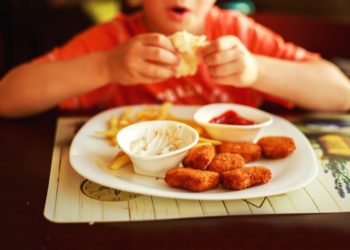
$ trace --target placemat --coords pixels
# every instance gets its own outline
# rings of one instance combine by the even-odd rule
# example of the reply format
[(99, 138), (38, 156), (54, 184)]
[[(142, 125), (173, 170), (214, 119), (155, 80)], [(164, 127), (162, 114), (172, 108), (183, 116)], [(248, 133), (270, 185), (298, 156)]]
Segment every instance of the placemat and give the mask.
[(105, 187), (85, 179), (76, 173), (69, 164), (69, 149), (72, 139), (79, 128), (89, 118), (85, 117), (63, 117), (58, 119), (48, 190), (44, 211), (44, 216), (52, 222), (65, 223), (87, 222), (85, 223), (175, 219), (201, 217), (270, 214), (326, 213), (350, 212), (350, 115), (316, 114), (302, 117), (293, 117), (289, 119), (301, 129), (310, 141), (318, 157), (319, 163), (319, 173), (316, 179), (306, 187), (281, 195), (251, 199), (222, 201), (203, 201), (162, 198), (130, 193)]

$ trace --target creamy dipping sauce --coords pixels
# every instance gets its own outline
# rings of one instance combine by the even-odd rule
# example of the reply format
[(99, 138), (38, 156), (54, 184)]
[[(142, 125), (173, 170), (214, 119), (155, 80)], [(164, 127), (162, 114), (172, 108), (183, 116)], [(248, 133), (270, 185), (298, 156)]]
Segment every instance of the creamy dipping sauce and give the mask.
[(130, 149), (134, 154), (142, 156), (153, 156), (160, 155), (172, 152), (177, 150), (190, 144), (194, 140), (190, 137), (185, 138), (184, 133), (184, 127), (180, 125), (170, 125), (159, 128), (148, 128), (144, 130), (141, 137), (133, 141), (130, 145)]

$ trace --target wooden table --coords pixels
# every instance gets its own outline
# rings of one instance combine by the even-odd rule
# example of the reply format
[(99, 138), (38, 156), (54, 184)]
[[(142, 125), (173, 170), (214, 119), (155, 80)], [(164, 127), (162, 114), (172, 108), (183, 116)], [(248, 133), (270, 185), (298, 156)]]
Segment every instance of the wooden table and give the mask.
[(1, 249), (259, 249), (346, 249), (350, 238), (350, 213), (302, 215), (239, 216), (140, 222), (131, 222), (84, 224), (56, 224), (48, 221), (44, 218), (43, 213), (48, 184), (57, 115), (53, 110), (44, 114), (31, 118), (14, 120), (0, 119), (0, 158), (2, 199), (0, 204), (1, 214)]

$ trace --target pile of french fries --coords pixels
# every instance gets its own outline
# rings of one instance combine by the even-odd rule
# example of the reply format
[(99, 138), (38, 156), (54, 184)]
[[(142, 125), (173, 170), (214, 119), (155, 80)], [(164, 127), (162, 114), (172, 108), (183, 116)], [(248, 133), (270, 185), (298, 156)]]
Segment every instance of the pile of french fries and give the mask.
[[(153, 120), (172, 120), (181, 122), (186, 124), (194, 128), (198, 132), (200, 136), (199, 143), (210, 143), (214, 145), (220, 144), (221, 142), (207, 138), (204, 128), (199, 125), (192, 120), (176, 117), (169, 112), (173, 104), (167, 102), (159, 106), (146, 106), (145, 108), (135, 112), (132, 107), (126, 108), (119, 116), (113, 115), (108, 119), (107, 124), (107, 130), (103, 131), (95, 132), (104, 138), (113, 146), (117, 146), (116, 136), (121, 129), (127, 126), (137, 122)], [(130, 158), (121, 150), (115, 157), (108, 168), (115, 170), (120, 168), (126, 165), (130, 162)]]

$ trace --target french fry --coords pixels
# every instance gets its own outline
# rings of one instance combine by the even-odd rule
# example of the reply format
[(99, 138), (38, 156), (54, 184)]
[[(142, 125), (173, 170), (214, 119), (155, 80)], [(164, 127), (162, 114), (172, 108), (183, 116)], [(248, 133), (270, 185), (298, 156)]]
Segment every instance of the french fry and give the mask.
[(96, 134), (106, 137), (113, 137), (116, 133), (116, 131), (111, 130), (108, 130), (104, 131), (97, 131)]
[(203, 137), (200, 137), (199, 139), (199, 143), (209, 143), (215, 146), (218, 145), (222, 144), (221, 143), (221, 141), (219, 141)]
[(119, 128), (122, 128), (126, 126), (131, 124), (133, 122), (129, 121), (131, 120), (131, 116), (133, 109), (130, 107), (128, 108), (122, 113), (120, 118), (119, 121)]
[(112, 146), (116, 146), (117, 145), (116, 140), (115, 138), (119, 130), (118, 127), (118, 120), (117, 116), (111, 116), (108, 121), (108, 129), (105, 131), (97, 131), (96, 134), (103, 136), (109, 141)]
[(169, 115), (169, 111), (172, 106), (172, 104), (168, 102), (164, 103), (164, 104), (160, 106), (159, 110), (159, 114), (158, 119), (166, 119)]
[(129, 156), (124, 153), (123, 151), (120, 151), (115, 157), (111, 164), (110, 164), (109, 168), (113, 170), (116, 170), (124, 166), (130, 162), (130, 160)]
[(196, 130), (197, 130), (197, 132), (201, 135), (205, 132), (204, 128), (196, 123), (195, 121), (189, 119), (177, 117), (169, 114), (167, 119), (168, 119), (184, 123), (190, 126)]
[(118, 146), (117, 139), (116, 141), (116, 136), (109, 138), (110, 144), (115, 147)]
[(142, 110), (141, 110), (138, 112), (136, 114), (137, 121), (154, 120), (156, 120), (158, 116), (158, 110), (155, 109), (150, 107), (150, 108)]
[(111, 116), (108, 122), (109, 129), (113, 129), (118, 127), (118, 117), (114, 115), (112, 116)]

